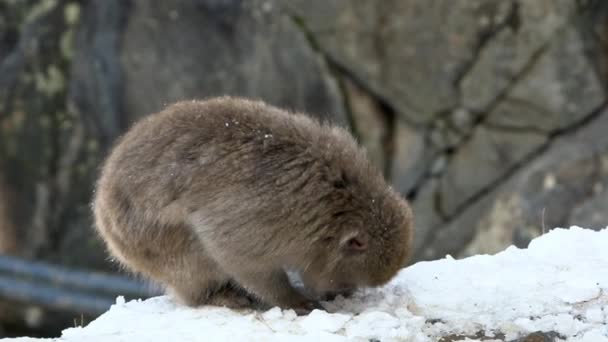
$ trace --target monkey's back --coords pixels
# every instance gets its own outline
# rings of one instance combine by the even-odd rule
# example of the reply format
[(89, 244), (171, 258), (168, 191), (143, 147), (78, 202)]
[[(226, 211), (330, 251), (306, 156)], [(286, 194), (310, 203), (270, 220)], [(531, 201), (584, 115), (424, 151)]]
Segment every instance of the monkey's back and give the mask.
[(311, 303), (291, 287), (285, 276), (285, 268), (301, 271), (306, 283), (320, 293), (345, 290), (362, 286), (377, 286), (389, 280), (405, 262), (411, 246), (412, 216), (407, 203), (387, 185), (379, 171), (373, 167), (350, 134), (339, 127), (321, 124), (302, 114), (290, 113), (258, 101), (224, 97), (203, 101), (180, 102), (147, 117), (136, 124), (119, 140), (103, 166), (94, 201), (96, 226), (112, 254), (128, 267), (165, 285), (187, 304), (214, 303), (241, 306), (235, 298), (248, 302), (237, 289), (245, 289), (272, 304), (309, 310)]
[(343, 172), (346, 160), (354, 165), (361, 159), (361, 172), (369, 174), (368, 165), (353, 139), (338, 128), (322, 125), (300, 114), (291, 114), (260, 102), (231, 98), (219, 98), (206, 101), (180, 102), (140, 121), (119, 141), (104, 166), (97, 190), (96, 204), (98, 216), (108, 216), (117, 223), (115, 233), (124, 239), (149, 243), (151, 236), (167, 235), (167, 232), (150, 232), (151, 226), (157, 229), (186, 225), (195, 229), (197, 234), (213, 241), (219, 250), (237, 248), (258, 257), (265, 255), (269, 257), (294, 245), (305, 246), (311, 231), (316, 229), (331, 208), (325, 208), (320, 204), (332, 202), (335, 189), (330, 186), (330, 178)]

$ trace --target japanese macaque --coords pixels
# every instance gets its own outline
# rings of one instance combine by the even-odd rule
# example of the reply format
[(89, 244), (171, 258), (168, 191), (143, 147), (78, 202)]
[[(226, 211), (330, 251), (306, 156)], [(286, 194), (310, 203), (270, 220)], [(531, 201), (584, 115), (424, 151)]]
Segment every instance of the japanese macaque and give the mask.
[[(127, 268), (162, 284), (180, 301), (191, 306), (210, 304), (236, 308), (251, 307), (253, 302), (293, 309), (301, 315), (320, 307), (318, 298), (349, 292), (359, 287), (373, 287), (387, 283), (404, 264), (411, 252), (413, 220), (409, 205), (385, 181), (350, 134), (342, 128), (317, 121), (303, 114), (288, 112), (259, 101), (230, 97), (220, 97), (201, 101), (178, 102), (137, 122), (118, 142), (103, 166), (93, 204), (97, 230), (106, 243), (110, 253)], [(296, 270), (315, 297), (305, 296), (289, 282), (286, 270)]]

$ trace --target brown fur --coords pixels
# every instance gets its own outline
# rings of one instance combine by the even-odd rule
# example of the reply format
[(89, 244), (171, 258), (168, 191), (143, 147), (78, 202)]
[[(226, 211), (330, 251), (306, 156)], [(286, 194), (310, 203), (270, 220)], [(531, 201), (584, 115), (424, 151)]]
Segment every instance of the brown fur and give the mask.
[(388, 186), (350, 135), (343, 129), (321, 124), (304, 115), (289, 113), (261, 102), (229, 97), (222, 97), (203, 101), (180, 102), (140, 121), (120, 140), (103, 167), (94, 202), (96, 226), (112, 254), (127, 267), (167, 286), (170, 291), (188, 305), (215, 304), (236, 307), (250, 306), (250, 294), (266, 303), (305, 312), (319, 305), (300, 294), (289, 284), (285, 269), (300, 271), (306, 287), (319, 294), (348, 291), (360, 286), (377, 286), (385, 283), (395, 275), (410, 254), (412, 234), (412, 215), (407, 203)]

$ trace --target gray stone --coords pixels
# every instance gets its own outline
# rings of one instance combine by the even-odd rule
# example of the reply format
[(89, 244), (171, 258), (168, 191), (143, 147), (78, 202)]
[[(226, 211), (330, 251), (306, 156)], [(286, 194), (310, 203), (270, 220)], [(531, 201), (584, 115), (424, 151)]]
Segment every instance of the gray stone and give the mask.
[(430, 246), (430, 242), (433, 241), (433, 236), (438, 226), (442, 225), (444, 221), (439, 215), (436, 209), (436, 196), (439, 185), (438, 181), (430, 178), (418, 192), (415, 198), (411, 200), (411, 205), (414, 216), (414, 257), (415, 260), (426, 259), (430, 259), (435, 256), (434, 249), (437, 245)]
[(440, 191), (441, 195), (440, 207), (443, 213), (448, 216), (456, 214), (458, 210), (477, 194), (501, 179), (514, 167), (524, 161), (526, 157), (537, 150), (546, 140), (545, 136), (530, 132), (515, 132), (496, 130), (485, 127), (478, 127), (472, 137), (460, 148), (450, 161), (442, 178)]
[(457, 108), (450, 117), (452, 127), (461, 134), (464, 135), (472, 131), (474, 127), (474, 119), (472, 113), (468, 110), (464, 108)]
[(359, 141), (365, 148), (371, 161), (379, 169), (385, 171), (387, 166), (387, 161), (390, 156), (387, 155), (391, 143), (390, 141), (395, 133), (391, 131), (389, 115), (384, 111), (376, 100), (352, 81), (348, 79), (343, 79), (343, 84), (348, 103), (348, 107), (352, 120), (353, 129)]
[(461, 85), (462, 104), (466, 107), (477, 112), (483, 112), (507, 90), (512, 83), (516, 82), (521, 73), (525, 73), (527, 69), (543, 51), (550, 42), (569, 21), (574, 11), (575, 2), (567, 0), (559, 0), (555, 1), (519, 1), (514, 8), (510, 23), (497, 32), (478, 53), (478, 57), (468, 73), (463, 77)]
[(435, 120), (429, 134), (430, 142), (435, 149), (444, 150), (453, 149), (463, 142), (467, 134), (473, 127), (469, 127), (467, 131), (462, 131), (454, 126), (451, 118), (446, 118), (444, 119), (439, 119)]
[(395, 125), (394, 151), (391, 157), (391, 163), (390, 178), (395, 188), (400, 192), (405, 195), (411, 192), (420, 182), (430, 167), (435, 153), (425, 143), (424, 136), (409, 125), (401, 120), (396, 120)]
[(18, 231), (16, 226), (13, 212), (15, 208), (14, 195), (9, 187), (5, 184), (4, 175), (0, 173), (0, 254), (17, 254), (18, 249), (17, 232)]
[(133, 2), (126, 28), (122, 40), (121, 61), (125, 79), (124, 88), (124, 109), (129, 121), (161, 109), (166, 105), (177, 100), (223, 95), (237, 95), (263, 99), (275, 105), (296, 110), (309, 112), (321, 118), (347, 126), (348, 122), (342, 98), (335, 80), (331, 77), (323, 58), (317, 54), (292, 18), (282, 14), (271, 1), (172, 1), (152, 2), (139, 0)]
[(491, 208), (497, 193), (491, 192), (460, 211), (457, 215), (450, 218), (445, 218), (442, 223), (435, 226), (428, 235), (424, 245), (420, 250), (416, 251), (415, 258), (422, 260), (432, 260), (445, 257), (448, 254), (455, 257), (462, 256), (462, 251), (467, 245), (476, 235), (480, 220)]
[(89, 134), (94, 135), (99, 144), (104, 147), (112, 142), (127, 126), (122, 106), (124, 77), (120, 64), (119, 53), (121, 42), (121, 35), (126, 20), (127, 6), (124, 1), (116, 0), (110, 0), (101, 2), (91, 2), (82, 8), (82, 21), (75, 35), (73, 57), (70, 70), (71, 76), (69, 87), (69, 100), (71, 104), (70, 110), (87, 125)]
[(608, 227), (608, 191), (602, 189), (600, 193), (595, 195), (578, 206), (572, 211), (568, 222), (572, 224), (587, 228), (598, 230)]
[[(608, 111), (603, 111), (597, 118), (574, 133), (563, 135), (553, 140), (546, 152), (517, 172), (500, 186), (477, 201), (491, 203), (490, 207), (479, 215), (478, 220), (472, 224), (475, 228), (474, 237), (461, 255), (470, 255), (478, 253), (495, 253), (512, 244), (521, 247), (526, 247), (530, 240), (555, 227), (590, 224), (590, 228), (599, 228), (606, 217), (603, 208), (605, 206), (603, 189), (608, 178), (608, 168), (602, 160), (608, 160), (608, 137), (605, 133), (608, 128)], [(464, 222), (456, 220), (452, 224), (464, 226)]]
[(493, 125), (512, 128), (533, 129), (550, 132), (567, 127), (585, 118), (602, 104), (605, 98), (605, 91), (598, 74), (586, 54), (585, 47), (578, 33), (574, 28), (560, 29), (560, 35), (551, 41), (547, 49), (513, 87), (504, 100), (499, 103), (496, 109), (489, 114), (488, 122)]
[[(521, 231), (529, 227), (525, 226), (520, 196), (495, 196), (498, 194), (494, 193), (485, 197), (483, 201), (487, 203), (489, 198), (492, 198), (493, 204), (483, 212), (479, 213), (482, 219), (473, 223), (474, 230), (468, 233), (474, 237), (459, 254), (461, 256), (469, 256), (477, 254), (492, 254), (502, 250), (513, 243), (517, 230)], [(531, 230), (533, 232), (529, 239), (539, 235), (535, 226)], [(531, 229), (526, 229), (527, 233)]]
[(322, 1), (298, 0), (287, 3), (288, 10), (300, 19), (326, 53), (337, 63), (362, 80), (396, 108), (399, 114), (415, 122), (428, 122), (440, 112), (453, 108), (459, 103), (459, 93), (457, 85), (475, 59), (477, 49), (489, 35), (503, 27), (513, 11), (513, 3), (509, 1), (482, 1), (478, 0), (456, 1), (435, 0), (421, 1), (410, 1), (392, 0), (378, 2), (362, 1)]

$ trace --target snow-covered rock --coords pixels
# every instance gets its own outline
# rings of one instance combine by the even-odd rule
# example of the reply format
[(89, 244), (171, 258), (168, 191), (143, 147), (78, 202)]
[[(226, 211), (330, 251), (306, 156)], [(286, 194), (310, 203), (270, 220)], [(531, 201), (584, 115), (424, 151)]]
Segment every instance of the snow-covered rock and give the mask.
[(167, 297), (158, 297), (142, 301), (125, 302), (120, 297), (109, 311), (85, 327), (65, 329), (58, 341), (313, 341), (377, 340), (436, 341), (443, 336), (456, 335), (469, 336), (472, 341), (477, 334), (509, 341), (536, 331), (550, 332), (569, 341), (608, 342), (608, 228), (599, 232), (573, 227), (569, 229), (556, 229), (532, 241), (528, 249), (510, 248), (493, 256), (481, 255), (458, 260), (447, 257), (441, 260), (418, 263), (405, 269), (391, 282), (382, 288), (361, 290), (349, 299), (340, 298), (325, 304), (329, 312), (315, 310), (309, 316), (299, 317), (292, 311), (275, 308), (266, 312), (244, 311), (239, 312), (219, 307), (188, 308), (177, 304)]

